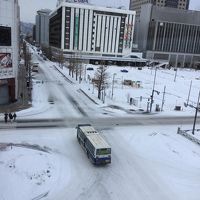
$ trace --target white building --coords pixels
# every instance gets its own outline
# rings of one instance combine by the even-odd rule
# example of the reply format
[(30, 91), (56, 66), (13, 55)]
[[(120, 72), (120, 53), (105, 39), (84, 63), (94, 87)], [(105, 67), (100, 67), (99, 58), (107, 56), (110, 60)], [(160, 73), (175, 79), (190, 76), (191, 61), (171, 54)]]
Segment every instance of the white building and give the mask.
[(50, 28), (49, 32), (50, 36), (50, 41), (49, 39), (50, 46), (60, 49), (66, 54), (74, 52), (81, 52), (82, 55), (107, 56), (112, 56), (121, 57), (129, 55), (131, 53), (133, 36), (134, 32), (135, 15), (135, 11), (124, 10), (120, 9), (112, 8), (100, 7), (88, 4), (86, 0), (81, 0), (82, 4), (79, 0), (74, 0), (74, 3), (70, 3), (65, 1), (59, 1), (58, 5), (55, 11), (50, 14)]
[(52, 10), (47, 9), (43, 9), (38, 11), (37, 10), (36, 21), (36, 42), (41, 45), (48, 45), (49, 43), (49, 15), (51, 11)]
[(0, 104), (4, 104), (8, 103), (13, 102), (17, 99), (18, 87), (18, 77), (19, 55), (19, 22), (20, 24), (19, 8), (18, 1), (16, 0), (1, 0), (0, 3)]

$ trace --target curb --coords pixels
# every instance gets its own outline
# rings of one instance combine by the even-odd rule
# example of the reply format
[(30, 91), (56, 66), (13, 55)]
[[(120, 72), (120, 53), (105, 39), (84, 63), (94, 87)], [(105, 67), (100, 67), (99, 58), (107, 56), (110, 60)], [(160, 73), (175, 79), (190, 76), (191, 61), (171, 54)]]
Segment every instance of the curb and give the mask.
[(79, 89), (83, 94), (91, 100), (94, 104), (99, 105), (96, 101), (89, 96), (81, 89)]

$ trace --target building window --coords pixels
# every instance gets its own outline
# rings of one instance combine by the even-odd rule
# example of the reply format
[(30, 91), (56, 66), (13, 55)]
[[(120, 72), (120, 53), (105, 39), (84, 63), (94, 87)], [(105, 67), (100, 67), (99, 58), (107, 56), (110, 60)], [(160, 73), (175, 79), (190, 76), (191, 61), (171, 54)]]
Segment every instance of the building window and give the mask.
[(11, 27), (8, 27), (0, 26), (0, 46), (11, 46)]

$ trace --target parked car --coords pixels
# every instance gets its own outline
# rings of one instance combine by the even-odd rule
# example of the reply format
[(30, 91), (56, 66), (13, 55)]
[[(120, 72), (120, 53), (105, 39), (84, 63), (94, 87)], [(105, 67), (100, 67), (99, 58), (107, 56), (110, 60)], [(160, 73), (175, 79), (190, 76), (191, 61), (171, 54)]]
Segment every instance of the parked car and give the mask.
[(90, 67), (88, 67), (87, 70), (94, 70), (94, 68)]
[(32, 72), (38, 72), (38, 65), (33, 65), (32, 68)]
[(128, 70), (124, 69), (122, 69), (121, 72), (128, 73)]
[(43, 56), (43, 60), (47, 60), (46, 56)]

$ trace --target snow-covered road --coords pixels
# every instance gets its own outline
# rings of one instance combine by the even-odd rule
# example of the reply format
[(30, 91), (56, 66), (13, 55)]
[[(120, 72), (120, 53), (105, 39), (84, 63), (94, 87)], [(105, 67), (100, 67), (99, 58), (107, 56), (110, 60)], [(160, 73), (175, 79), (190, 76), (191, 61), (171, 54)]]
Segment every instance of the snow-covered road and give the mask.
[[(189, 200), (199, 200), (200, 174), (199, 175), (200, 158), (200, 148), (196, 145), (181, 136), (176, 134), (177, 126), (167, 126), (164, 128), (160, 126), (143, 127), (139, 126), (136, 127), (122, 127), (99, 130), (103, 136), (112, 145), (112, 163), (106, 166), (98, 167), (91, 164), (85, 153), (79, 145), (76, 138), (76, 129), (67, 128), (59, 129), (51, 129), (23, 130), (5, 130), (0, 132), (0, 139), (1, 143), (28, 144), (33, 146), (35, 144), (39, 145), (40, 149), (46, 149), (49, 153), (29, 149), (22, 147), (19, 151), (19, 147), (7, 148), (0, 152), (0, 195), (1, 199), (12, 200), (29, 200), (44, 195), (48, 192), (47, 196), (40, 199), (56, 200), (63, 200), (67, 199), (74, 200), (78, 199), (82, 200), (91, 199), (100, 200), (104, 199), (119, 200), (130, 200), (135, 199), (140, 200), (144, 200), (148, 199), (153, 200), (172, 200), (176, 199)], [(51, 178), (41, 173), (51, 166)], [(31, 180), (29, 175), (39, 174), (43, 177)], [(14, 169), (9, 167), (10, 162), (14, 165)], [(37, 180), (43, 180), (41, 184), (37, 184)], [(8, 191), (14, 191), (13, 193)]]

